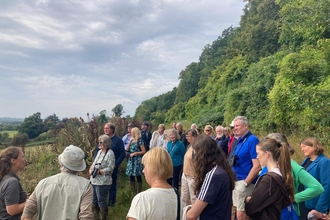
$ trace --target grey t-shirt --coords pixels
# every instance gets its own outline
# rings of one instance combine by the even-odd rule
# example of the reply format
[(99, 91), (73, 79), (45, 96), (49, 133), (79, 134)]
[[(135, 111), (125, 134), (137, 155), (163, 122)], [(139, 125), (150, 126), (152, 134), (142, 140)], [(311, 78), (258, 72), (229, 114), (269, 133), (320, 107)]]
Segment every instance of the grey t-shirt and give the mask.
[(18, 178), (15, 174), (11, 173), (5, 175), (1, 181), (0, 184), (0, 219), (3, 220), (19, 220), (21, 219), (21, 215), (22, 213), (12, 216), (9, 215), (6, 210), (6, 206), (7, 206), (15, 204), (19, 204), (25, 202), (27, 198), (27, 194), (26, 193), (23, 189), (20, 183)]

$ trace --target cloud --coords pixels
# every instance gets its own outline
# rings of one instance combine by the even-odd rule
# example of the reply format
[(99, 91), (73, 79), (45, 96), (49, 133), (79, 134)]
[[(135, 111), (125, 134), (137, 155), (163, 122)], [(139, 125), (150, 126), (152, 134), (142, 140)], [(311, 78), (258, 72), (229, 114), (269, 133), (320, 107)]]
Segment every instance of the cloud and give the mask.
[(133, 116), (136, 108), (142, 101), (171, 90), (179, 83), (178, 78), (180, 71), (192, 62), (198, 61), (202, 48), (216, 39), (226, 27), (238, 25), (244, 4), (242, 0), (132, 0), (128, 1), (110, 0), (59, 0), (55, 1), (43, 0), (25, 0), (20, 1), (3, 1), (0, 10), (0, 68), (2, 80), (0, 82), (0, 117), (26, 117), (40, 111), (43, 118), (55, 113), (61, 117), (85, 117), (87, 112), (96, 114), (105, 109), (110, 113), (112, 108), (119, 103), (123, 104), (125, 113)]

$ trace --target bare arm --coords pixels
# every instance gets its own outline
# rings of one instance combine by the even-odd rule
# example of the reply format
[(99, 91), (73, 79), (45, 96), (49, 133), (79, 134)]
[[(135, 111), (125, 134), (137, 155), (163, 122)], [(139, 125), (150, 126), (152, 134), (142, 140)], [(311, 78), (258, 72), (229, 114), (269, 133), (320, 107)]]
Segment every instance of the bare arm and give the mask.
[(192, 207), (187, 211), (186, 218), (188, 220), (196, 220), (200, 215), (205, 208), (208, 204), (207, 202), (202, 201), (198, 199), (196, 199), (196, 200)]
[(252, 167), (248, 175), (245, 180), (245, 182), (249, 185), (257, 176), (261, 169), (261, 167), (258, 159), (252, 159), (253, 166)]
[(15, 204), (7, 206), (6, 205), (6, 210), (9, 215), (13, 216), (23, 212), (24, 207), (26, 202), (19, 204)]
[(33, 216), (37, 213), (37, 201), (36, 197), (35, 192), (33, 192), (27, 201), (21, 217), (21, 220), (32, 220)]

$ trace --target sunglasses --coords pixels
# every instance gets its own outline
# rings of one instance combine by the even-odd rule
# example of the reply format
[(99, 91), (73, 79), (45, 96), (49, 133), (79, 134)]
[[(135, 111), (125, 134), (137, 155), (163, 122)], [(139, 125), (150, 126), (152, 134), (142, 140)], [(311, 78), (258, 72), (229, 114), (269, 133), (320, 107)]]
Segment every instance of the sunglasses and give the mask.
[(209, 132), (211, 130), (206, 130), (204, 131)]

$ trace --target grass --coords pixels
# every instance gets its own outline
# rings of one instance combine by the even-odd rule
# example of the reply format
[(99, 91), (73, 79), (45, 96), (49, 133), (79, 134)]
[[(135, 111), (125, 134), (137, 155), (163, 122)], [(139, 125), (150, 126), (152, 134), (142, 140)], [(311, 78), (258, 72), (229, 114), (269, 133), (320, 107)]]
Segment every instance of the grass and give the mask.
[(12, 138), (19, 132), (17, 131), (12, 131), (6, 130), (4, 131), (0, 131), (0, 133), (8, 133), (10, 138)]
[[(52, 145), (40, 145), (42, 146), (30, 147), (25, 148), (25, 155), (27, 159), (28, 165), (26, 169), (18, 174), (23, 187), (28, 193), (32, 193), (35, 187), (40, 180), (49, 176), (54, 175), (60, 172), (60, 167), (58, 163), (57, 156), (52, 149)], [(116, 206), (109, 209), (109, 218), (116, 220), (119, 219), (126, 219), (126, 216), (130, 207), (131, 202), (136, 193), (131, 191), (129, 184), (129, 177), (125, 174), (127, 163), (125, 158), (119, 168), (117, 183), (117, 199)], [(145, 190), (149, 188), (149, 185), (146, 183), (143, 177), (143, 185), (142, 189)], [(87, 170), (79, 175), (89, 178)]]

